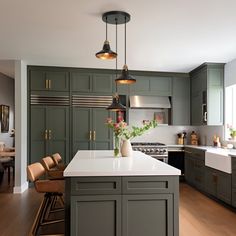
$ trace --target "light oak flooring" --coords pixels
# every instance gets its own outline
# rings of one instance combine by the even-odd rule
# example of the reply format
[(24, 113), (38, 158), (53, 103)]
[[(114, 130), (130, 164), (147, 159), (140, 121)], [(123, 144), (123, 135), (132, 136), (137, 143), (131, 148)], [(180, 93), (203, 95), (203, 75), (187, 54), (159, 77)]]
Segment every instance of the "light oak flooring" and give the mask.
[[(180, 236), (236, 236), (236, 213), (202, 194), (186, 184), (182, 183), (180, 185)], [(24, 236), (28, 235), (36, 213), (42, 199), (43, 195), (36, 193), (34, 189), (30, 189), (22, 194), (0, 193), (0, 236)]]

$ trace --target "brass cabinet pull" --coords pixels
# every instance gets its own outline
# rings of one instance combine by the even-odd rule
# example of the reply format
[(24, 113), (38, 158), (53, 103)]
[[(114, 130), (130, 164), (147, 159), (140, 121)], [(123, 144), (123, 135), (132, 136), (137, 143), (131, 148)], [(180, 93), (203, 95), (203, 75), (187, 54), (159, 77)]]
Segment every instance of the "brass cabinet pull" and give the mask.
[(48, 86), (50, 90), (51, 88), (51, 80), (48, 80)]
[(45, 88), (48, 89), (48, 80), (45, 80)]
[(52, 136), (52, 131), (51, 130), (47, 131), (49, 132), (48, 137), (49, 140), (51, 140)]
[(48, 130), (46, 129), (44, 133), (44, 139), (47, 140), (48, 140)]
[(92, 138), (92, 131), (90, 129), (89, 134), (89, 139), (91, 142)]
[(93, 131), (93, 141), (97, 140), (96, 139), (96, 131)]

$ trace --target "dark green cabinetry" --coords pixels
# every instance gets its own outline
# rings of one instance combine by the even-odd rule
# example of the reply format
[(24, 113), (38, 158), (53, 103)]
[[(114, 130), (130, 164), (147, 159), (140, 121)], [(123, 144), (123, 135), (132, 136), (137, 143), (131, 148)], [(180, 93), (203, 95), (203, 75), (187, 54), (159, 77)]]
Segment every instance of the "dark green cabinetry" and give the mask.
[(130, 90), (131, 94), (136, 95), (150, 95), (167, 96), (171, 96), (172, 94), (172, 77), (164, 77), (158, 76), (157, 77), (151, 76), (146, 76), (134, 75), (135, 79), (136, 79), (136, 83), (131, 86), (130, 85)]
[(212, 168), (205, 166), (205, 151), (196, 148), (185, 147), (185, 179), (189, 184), (206, 193), (228, 204), (231, 204), (236, 207), (236, 161), (234, 165), (233, 164), (234, 161), (232, 157), (232, 175)]
[(44, 157), (52, 154), (58, 152), (62, 155), (63, 159), (67, 162), (69, 161), (69, 107), (65, 106), (47, 106), (31, 105), (31, 121), (30, 126), (31, 124), (30, 136), (31, 140), (30, 145), (30, 158), (29, 162), (32, 163), (39, 161)]
[(74, 92), (89, 93), (93, 93), (112, 94), (113, 90), (113, 76), (112, 74), (98, 73), (78, 72), (71, 72), (72, 88), (71, 90)]
[(191, 124), (194, 125), (223, 125), (223, 94), (224, 72), (224, 64), (216, 63), (204, 63), (204, 64), (195, 69), (190, 73), (191, 83)]
[(232, 204), (235, 208), (236, 206), (236, 157), (232, 157)]
[(92, 196), (71, 196), (71, 236), (89, 236), (93, 235), (100, 236), (121, 236), (121, 196), (117, 195), (102, 195), (96, 196), (90, 195)]
[(229, 204), (231, 204), (232, 185), (231, 184), (231, 175), (214, 169), (207, 167), (206, 168), (206, 192), (219, 199)]
[(179, 230), (178, 193), (179, 189), (178, 176), (134, 176), (130, 177), (78, 177), (66, 178), (66, 209), (66, 213), (68, 217), (66, 223), (66, 235), (79, 236), (97, 235), (105, 236), (103, 235), (130, 236), (157, 235), (168, 236), (179, 236)]
[(185, 148), (185, 177), (186, 181), (200, 190), (203, 191), (205, 190), (205, 151), (197, 149), (191, 148)]
[(79, 150), (107, 150), (112, 149), (113, 141), (112, 130), (108, 128), (105, 124), (106, 118), (112, 117), (112, 113), (104, 108), (89, 108), (73, 107), (72, 115), (73, 123), (72, 136), (73, 134), (73, 156)]
[(190, 125), (190, 79), (189, 77), (185, 78), (178, 77), (174, 77), (173, 79), (172, 96), (172, 125)]
[(69, 91), (69, 73), (65, 71), (51, 71), (35, 70), (31, 70), (29, 71), (30, 85), (30, 89), (33, 91)]

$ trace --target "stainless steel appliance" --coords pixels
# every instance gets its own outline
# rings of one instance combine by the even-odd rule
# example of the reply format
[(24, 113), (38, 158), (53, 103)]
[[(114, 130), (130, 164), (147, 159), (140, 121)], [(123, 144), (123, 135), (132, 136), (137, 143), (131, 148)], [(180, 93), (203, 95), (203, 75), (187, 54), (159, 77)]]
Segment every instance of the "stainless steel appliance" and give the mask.
[(131, 144), (134, 151), (140, 151), (158, 160), (162, 161), (166, 163), (168, 163), (168, 150), (166, 145), (161, 143), (155, 142), (135, 142), (131, 143)]

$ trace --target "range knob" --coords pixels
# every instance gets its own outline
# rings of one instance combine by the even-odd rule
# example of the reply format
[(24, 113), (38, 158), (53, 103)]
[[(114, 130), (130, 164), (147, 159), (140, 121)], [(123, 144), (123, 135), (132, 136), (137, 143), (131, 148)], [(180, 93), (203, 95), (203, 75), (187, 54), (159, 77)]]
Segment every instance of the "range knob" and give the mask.
[(143, 152), (146, 152), (147, 150), (145, 148), (141, 151)]
[(146, 151), (146, 152), (150, 153), (150, 149), (148, 147)]
[(140, 148), (138, 148), (139, 151), (143, 151), (142, 150), (141, 146)]
[(150, 153), (154, 153), (155, 151), (155, 149), (153, 147), (150, 151), (152, 152)]

